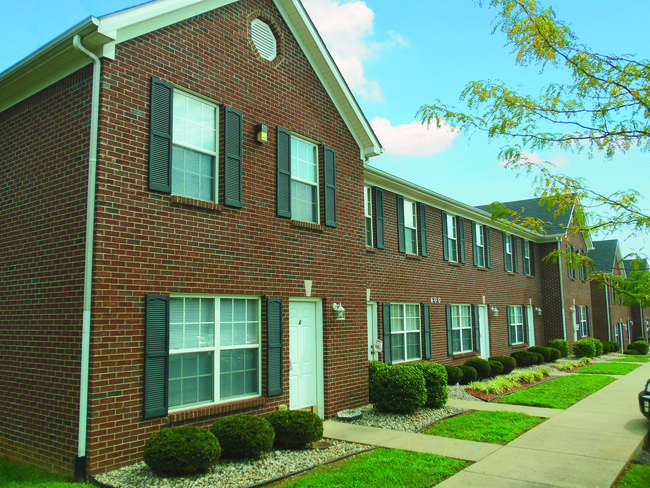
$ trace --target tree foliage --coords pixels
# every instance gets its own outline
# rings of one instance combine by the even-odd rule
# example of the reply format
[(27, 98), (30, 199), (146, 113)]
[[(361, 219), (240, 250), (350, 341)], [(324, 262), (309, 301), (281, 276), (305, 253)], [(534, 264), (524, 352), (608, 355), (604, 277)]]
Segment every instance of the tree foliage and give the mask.
[[(500, 81), (473, 81), (466, 86), (460, 97), (468, 109), (464, 111), (437, 100), (420, 108), (416, 116), (426, 125), (434, 123), (439, 127), (444, 123), (460, 128), (464, 133), (485, 133), (491, 139), (504, 141), (499, 156), (508, 166), (536, 173), (536, 192), (542, 204), (561, 213), (572, 207), (580, 212), (572, 221), (573, 230), (589, 233), (626, 228), (631, 234), (646, 233), (650, 228), (650, 217), (639, 205), (639, 193), (634, 190), (625, 190), (607, 194), (601, 194), (589, 188), (584, 180), (557, 174), (547, 165), (533, 162), (530, 157), (531, 153), (551, 148), (575, 152), (587, 151), (591, 157), (597, 153), (610, 160), (615, 154), (635, 148), (646, 151), (650, 148), (650, 62), (628, 54), (619, 55), (599, 53), (582, 44), (572, 30), (555, 16), (555, 12), (534, 0), (489, 0), (489, 5), (497, 9), (493, 32), (503, 32), (514, 55), (516, 65), (543, 69), (550, 67), (563, 71), (568, 82), (549, 84), (536, 94), (523, 93), (521, 88), (513, 88)], [(523, 217), (517, 211), (496, 203), (489, 208), (495, 219), (506, 218), (514, 225), (523, 226), (534, 232), (548, 232), (548, 222)], [(571, 260), (574, 266), (585, 264), (584, 255)], [(625, 288), (627, 284), (617, 279), (615, 285)]]

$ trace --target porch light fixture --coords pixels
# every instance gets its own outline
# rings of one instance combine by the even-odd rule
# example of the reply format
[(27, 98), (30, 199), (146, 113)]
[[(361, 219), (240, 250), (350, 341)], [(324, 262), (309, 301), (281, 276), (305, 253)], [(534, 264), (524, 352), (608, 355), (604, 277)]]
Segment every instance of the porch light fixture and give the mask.
[(263, 144), (267, 142), (268, 140), (268, 128), (265, 124), (260, 124), (255, 126), (255, 129), (256, 141)]
[(345, 310), (342, 305), (342, 303), (338, 303), (338, 305), (335, 301), (333, 304), (333, 310), (337, 312), (337, 320), (345, 320)]
[(542, 315), (542, 309), (539, 307), (535, 307), (535, 312), (536, 310), (537, 315)]
[(569, 309), (570, 311), (574, 312), (576, 311), (576, 307), (572, 305)]
[(498, 310), (495, 306), (491, 306), (490, 309), (492, 312), (494, 316), (498, 316), (499, 311)]

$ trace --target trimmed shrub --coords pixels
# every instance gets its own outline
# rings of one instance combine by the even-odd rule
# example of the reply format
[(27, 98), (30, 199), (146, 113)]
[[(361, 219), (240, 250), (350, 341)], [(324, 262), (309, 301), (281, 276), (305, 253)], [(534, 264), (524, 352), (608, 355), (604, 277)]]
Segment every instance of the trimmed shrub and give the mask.
[(616, 352), (620, 351), (620, 346), (617, 342), (611, 341), (604, 341), (603, 343), (604, 351), (605, 354), (605, 347), (607, 347), (607, 353)]
[(541, 353), (535, 352), (531, 352), (531, 354), (535, 355), (536, 359), (536, 360), (535, 364), (539, 365), (544, 363), (544, 357)]
[(218, 440), (210, 431), (194, 426), (180, 426), (162, 429), (150, 436), (146, 441), (143, 454), (143, 460), (155, 474), (162, 476), (186, 476), (206, 472), (217, 462), (221, 454), (221, 449)]
[(494, 377), (503, 373), (504, 369), (504, 368), (503, 364), (499, 361), (493, 360), (488, 360), (488, 363), (490, 367), (490, 377)]
[(488, 360), (496, 361), (500, 362), (503, 366), (503, 370), (502, 374), (507, 374), (513, 371), (517, 367), (517, 363), (514, 357), (508, 356), (491, 356)]
[(458, 366), (454, 366), (444, 365), (446, 370), (448, 378), (448, 385), (452, 386), (457, 384), (461, 382), (463, 376), (462, 371)]
[(555, 348), (559, 350), (561, 354), (561, 357), (568, 357), (569, 353), (569, 345), (567, 340), (563, 339), (553, 339), (548, 342), (549, 347)]
[(551, 352), (551, 358), (550, 362), (554, 362), (558, 360), (561, 356), (561, 354), (560, 350), (552, 347), (549, 347), (549, 348)]
[(649, 342), (643, 337), (636, 337), (634, 340), (634, 342), (640, 341)]
[[(528, 367), (537, 364), (538, 357), (537, 359), (536, 353), (530, 353), (526, 351), (517, 351), (510, 354), (516, 361), (517, 367)], [(543, 361), (543, 355), (542, 358)]]
[(542, 346), (532, 346), (534, 347), (530, 347), (526, 350), (529, 352), (533, 352), (541, 354), (543, 357), (543, 361), (546, 362), (551, 362), (552, 360), (552, 354), (551, 349), (550, 347)]
[(477, 379), (482, 380), (488, 378), (490, 375), (490, 366), (488, 361), (478, 357), (466, 359), (464, 366), (469, 366), (475, 369), (477, 373)]
[(640, 355), (639, 351), (635, 350), (637, 349), (632, 349), (628, 348), (623, 354), (628, 355)]
[(596, 346), (594, 342), (590, 339), (581, 339), (573, 343), (573, 355), (579, 358), (586, 357), (593, 358), (596, 354)]
[(592, 341), (595, 347), (596, 352), (596, 356), (600, 356), (602, 355), (604, 351), (602, 343), (599, 339), (593, 338), (588, 338), (584, 340), (588, 340)]
[(251, 415), (237, 415), (220, 419), (215, 422), (210, 429), (219, 441), (222, 449), (222, 457), (227, 458), (239, 459), (248, 458), (258, 458), (263, 452), (268, 451), (272, 448), (275, 437), (275, 433), (271, 424), (264, 418)]
[(384, 370), (390, 367), (390, 366), (383, 362), (379, 361), (369, 361), (369, 400), (371, 404), (375, 404), (377, 397), (377, 386), (376, 379), (378, 371)]
[(374, 407), (380, 412), (393, 413), (411, 413), (425, 405), (427, 397), (424, 375), (420, 369), (412, 367), (406, 367), (392, 366), (387, 368), (377, 370), (375, 376), (377, 384)]
[(277, 411), (268, 415), (266, 419), (271, 425), (275, 433), (275, 437), (274, 446), (287, 449), (305, 449), (311, 444), (323, 438), (323, 421), (318, 415), (310, 411), (292, 410), (285, 411)]
[(460, 383), (462, 385), (466, 385), (473, 382), (477, 380), (477, 372), (475, 368), (468, 366), (463, 365), (459, 367), (462, 371), (463, 375), (462, 379)]
[(425, 386), (427, 393), (427, 398), (424, 406), (431, 408), (439, 408), (445, 405), (448, 399), (447, 376), (447, 371), (443, 365), (433, 362), (416, 362), (412, 363), (406, 363), (406, 366), (416, 367), (422, 371), (425, 381)]
[(648, 342), (644, 340), (640, 340), (642, 341), (636, 341), (631, 344), (628, 345), (628, 349), (634, 349), (638, 351), (640, 355), (647, 355), (650, 348), (650, 346)]

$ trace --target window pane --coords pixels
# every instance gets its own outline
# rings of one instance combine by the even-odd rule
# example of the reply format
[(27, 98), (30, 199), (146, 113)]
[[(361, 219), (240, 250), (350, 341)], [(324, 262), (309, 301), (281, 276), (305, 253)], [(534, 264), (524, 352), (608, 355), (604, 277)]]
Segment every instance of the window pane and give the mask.
[(198, 402), (211, 401), (213, 398), (212, 390), (213, 380), (213, 352), (207, 352), (205, 353), (196, 353), (177, 355), (171, 355), (169, 363), (170, 367), (169, 392), (168, 401), (170, 407), (182, 405), (190, 405)]
[(452, 335), (452, 351), (455, 353), (461, 352), (461, 333), (460, 329), (453, 329), (451, 333)]
[(420, 332), (410, 333), (406, 334), (407, 340), (407, 360), (418, 359), (421, 357), (420, 352)]
[(221, 383), (220, 391), (221, 395), (221, 400), (243, 396), (258, 394), (259, 377), (258, 362), (258, 349), (245, 350), (223, 351), (222, 355), (220, 381)]
[(469, 351), (473, 350), (472, 343), (471, 329), (463, 329), (462, 334), (462, 343), (463, 351)]
[(417, 254), (417, 232), (415, 229), (411, 229), (407, 228), (405, 231), (405, 238), (406, 252), (412, 254)]
[(174, 146), (172, 154), (172, 192), (178, 194), (210, 201), (214, 201), (214, 188), (215, 180), (214, 175), (215, 157), (203, 154), (176, 146)]
[(396, 334), (391, 336), (391, 355), (393, 362), (405, 361), (404, 338), (404, 334)]
[(404, 310), (402, 305), (395, 305), (391, 304), (391, 332), (401, 331), (405, 330), (404, 329)]
[(307, 222), (317, 223), (317, 187), (309, 184), (293, 180), (292, 183), (292, 201), (291, 205), (292, 217), (293, 219)]

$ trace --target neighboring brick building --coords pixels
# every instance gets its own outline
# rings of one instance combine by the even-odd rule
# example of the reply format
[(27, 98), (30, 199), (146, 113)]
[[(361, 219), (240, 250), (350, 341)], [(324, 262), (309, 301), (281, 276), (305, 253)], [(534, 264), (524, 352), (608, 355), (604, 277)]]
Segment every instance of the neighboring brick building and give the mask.
[[(634, 341), (636, 338), (643, 337), (647, 340), (650, 339), (650, 307), (643, 308), (639, 303), (629, 306), (630, 314), (630, 341)], [(633, 260), (624, 260), (624, 266), (625, 272), (628, 277), (634, 277), (634, 271), (647, 271), (650, 269), (646, 259), (642, 259), (640, 262)]]
[[(162, 427), (190, 422), (205, 426), (226, 413), (266, 414), (280, 407), (312, 408), (323, 416), (368, 402), (364, 280), (363, 161), (382, 152), (380, 145), (300, 3), (294, 0), (184, 1), (160, 0), (79, 24), (0, 76), (1, 190), (3, 222), (12, 224), (2, 232), (4, 299), (0, 308), (0, 389), (13, 394), (0, 397), (1, 454), (64, 472), (87, 467), (92, 474), (140, 461), (145, 438)], [(345, 307), (345, 320), (337, 320), (334, 302)], [(96, 64), (74, 42), (100, 57)], [(96, 162), (96, 186), (87, 175)]]

